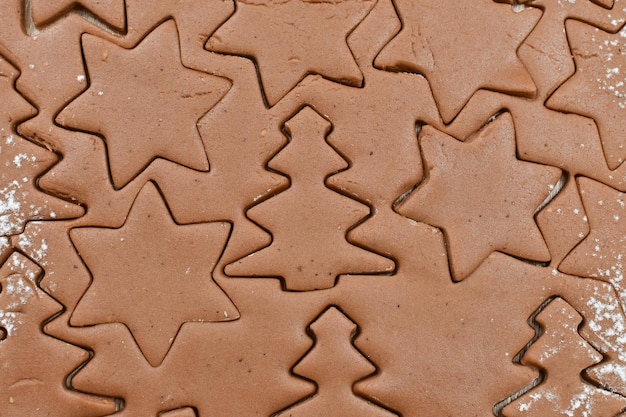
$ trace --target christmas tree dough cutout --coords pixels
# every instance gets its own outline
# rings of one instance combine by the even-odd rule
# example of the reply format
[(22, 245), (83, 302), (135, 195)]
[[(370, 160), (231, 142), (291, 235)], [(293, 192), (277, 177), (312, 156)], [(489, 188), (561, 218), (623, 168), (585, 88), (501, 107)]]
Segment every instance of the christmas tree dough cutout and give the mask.
[(368, 207), (326, 187), (327, 178), (347, 168), (349, 164), (325, 141), (332, 124), (309, 107), (305, 107), (285, 123), (285, 129), (291, 140), (268, 164), (270, 168), (289, 175), (291, 185), (287, 190), (251, 208), (247, 213), (248, 217), (270, 232), (274, 238), (271, 244), (227, 266), (225, 271), (229, 276), (260, 277), (281, 277), (287, 290), (304, 291), (332, 288), (340, 274), (365, 274), (389, 272), (395, 267), (393, 261), (350, 243), (347, 234), (353, 226), (364, 219), (369, 213)]
[(88, 352), (78, 347), (47, 335), (41, 330), (42, 324), (61, 310), (62, 306), (40, 288), (38, 284), (43, 272), (39, 266), (19, 252), (13, 252), (0, 269), (0, 330), (0, 337), (0, 356), (0, 414), (4, 417), (39, 416), (90, 417), (109, 415), (115, 411), (114, 400), (86, 394), (72, 389), (70, 374), (90, 358)]
[[(397, 415), (358, 396), (354, 393), (352, 387), (355, 382), (370, 376), (376, 372), (376, 367), (359, 351), (352, 344), (357, 332), (357, 325), (335, 307), (330, 307), (308, 327), (315, 342), (313, 347), (297, 364), (293, 369), (294, 373), (314, 381), (318, 385), (316, 394), (299, 402), (273, 417), (314, 417), (318, 416), (365, 417), (393, 417)], [(326, 414), (332, 409), (332, 414)]]
[(544, 330), (537, 340), (528, 349), (520, 361), (525, 365), (529, 365), (541, 369), (544, 376), (540, 384), (505, 407), (502, 414), (506, 417), (537, 417), (560, 416), (576, 417), (597, 416), (614, 416), (626, 407), (626, 398), (590, 384), (581, 375), (583, 370), (602, 361), (602, 355), (591, 346), (577, 331), (583, 318), (574, 308), (561, 298), (555, 298), (534, 319)]

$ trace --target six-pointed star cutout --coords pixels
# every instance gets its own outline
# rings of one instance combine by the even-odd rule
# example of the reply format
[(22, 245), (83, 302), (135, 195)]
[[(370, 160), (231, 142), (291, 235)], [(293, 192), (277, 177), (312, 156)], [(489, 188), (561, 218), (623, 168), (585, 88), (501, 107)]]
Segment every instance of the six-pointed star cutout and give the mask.
[[(236, 4), (237, 10), (207, 41), (207, 49), (218, 52), (251, 57), (256, 61), (266, 99), (271, 107), (275, 104), (309, 73), (315, 73), (335, 81), (354, 86), (358, 86), (362, 83), (363, 77), (348, 46), (346, 38), (368, 13), (375, 3), (370, 0), (323, 1), (307, 0), (294, 0), (280, 1), (266, 0), (251, 2), (238, 0)], [(324, 29), (320, 31), (320, 22), (324, 22)]]
[(476, 90), (487, 89), (522, 95), (533, 95), (536, 89), (534, 82), (517, 55), (517, 49), (536, 23), (540, 15), (540, 11), (529, 9), (521, 13), (514, 13), (507, 5), (495, 3), (491, 0), (478, 0), (470, 2), (460, 2), (456, 0), (442, 0), (435, 2), (428, 0), (395, 0), (403, 24), (400, 31), (380, 53), (375, 61), (376, 66), (389, 69), (422, 73), (429, 81), (442, 117), (446, 123), (450, 122), (459, 112)]
[(125, 4), (124, 0), (31, 0), (31, 12), (34, 23), (38, 26), (44, 25), (61, 16), (65, 13), (73, 9), (80, 8), (89, 12), (96, 18), (107, 24), (111, 25), (115, 29), (120, 31), (123, 30), (126, 24), (125, 9)]
[(230, 300), (212, 278), (212, 272), (223, 250), (230, 232), (230, 225), (225, 222), (218, 222), (178, 225), (172, 219), (168, 210), (157, 189), (152, 183), (148, 183), (139, 194), (123, 226), (117, 229), (90, 227), (72, 229), (70, 235), (74, 244), (93, 276), (93, 280), (77, 306), (71, 318), (72, 325), (82, 326), (106, 323), (123, 323), (128, 326), (143, 354), (152, 366), (158, 366), (166, 355), (182, 323), (232, 320), (238, 317), (238, 312)]
[(573, 76), (560, 87), (547, 102), (547, 106), (556, 110), (580, 114), (594, 119), (598, 128), (607, 163), (610, 169), (616, 169), (626, 158), (626, 146), (623, 133), (626, 129), (626, 26), (618, 33), (612, 34), (578, 21), (572, 20), (566, 23), (567, 32), (577, 69)]
[(533, 218), (534, 213), (550, 192), (550, 186), (556, 183), (560, 175), (560, 169), (517, 160), (513, 121), (509, 113), (504, 113), (463, 143), (429, 126), (422, 128), (420, 141), (428, 171), (426, 179), (398, 208), (399, 213), (411, 218), (443, 229), (447, 239), (451, 268), (454, 280), (462, 280), (475, 270), (491, 252), (500, 251), (518, 257), (540, 262), (550, 261), (550, 254), (539, 229)]
[(116, 187), (121, 188), (129, 182), (156, 158), (161, 157), (199, 171), (208, 171), (209, 165), (205, 149), (197, 127), (198, 120), (205, 114), (225, 95), (231, 84), (225, 79), (185, 67), (181, 61), (178, 33), (174, 22), (170, 20), (160, 25), (134, 48), (126, 49), (91, 35), (83, 35), (82, 42), (90, 84), (88, 89), (71, 102), (59, 115), (56, 121), (67, 127), (102, 134), (106, 140), (112, 179)]

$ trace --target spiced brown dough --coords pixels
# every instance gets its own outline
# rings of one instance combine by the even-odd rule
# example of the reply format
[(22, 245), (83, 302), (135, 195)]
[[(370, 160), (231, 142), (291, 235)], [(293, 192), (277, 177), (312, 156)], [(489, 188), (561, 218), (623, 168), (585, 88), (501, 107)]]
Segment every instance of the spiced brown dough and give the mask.
[(626, 411), (626, 298), (622, 265), (626, 252), (626, 188), (625, 145), (626, 3), (622, 0), (439, 1), (379, 0), (5, 0), (0, 18), (0, 360), (0, 416), (144, 417), (323, 416), (614, 416)]

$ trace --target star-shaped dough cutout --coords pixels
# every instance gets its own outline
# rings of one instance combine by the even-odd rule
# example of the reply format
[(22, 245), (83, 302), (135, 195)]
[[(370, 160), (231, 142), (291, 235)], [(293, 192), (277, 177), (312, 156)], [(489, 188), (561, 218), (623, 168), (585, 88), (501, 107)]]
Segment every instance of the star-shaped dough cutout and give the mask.
[(590, 0), (567, 1), (545, 0), (494, 0), (501, 3), (510, 4), (513, 10), (518, 10), (525, 7), (532, 7), (542, 10), (542, 17), (518, 50), (518, 55), (527, 67), (537, 86), (537, 94), (534, 98), (543, 104), (550, 94), (576, 71), (564, 27), (567, 19), (574, 19), (600, 26), (613, 25), (609, 22), (617, 22), (613, 13), (607, 13), (606, 9), (612, 7), (612, 0), (604, 4)]
[(155, 158), (160, 157), (199, 171), (207, 171), (210, 167), (197, 126), (198, 120), (212, 108), (230, 88), (230, 81), (185, 67), (182, 63), (176, 25), (170, 20), (160, 25), (132, 49), (126, 49), (91, 35), (83, 35), (82, 42), (89, 80), (89, 88), (71, 102), (56, 118), (62, 126), (102, 134), (106, 142), (112, 179), (116, 187), (122, 188), (151, 163)]
[[(237, 0), (236, 11), (207, 41), (206, 48), (213, 51), (250, 57), (254, 59), (257, 64), (265, 97), (270, 106), (274, 105), (308, 74), (313, 73), (321, 75), (331, 80), (354, 86), (361, 85), (363, 78), (345, 39), (368, 13), (376, 2), (369, 0), (325, 1), (313, 0), (295, 0), (279, 1), (273, 0), (249, 1)], [(321, 30), (320, 22), (324, 22)]]
[(560, 175), (560, 169), (517, 160), (514, 127), (511, 115), (506, 112), (463, 143), (429, 126), (422, 128), (420, 141), (428, 171), (426, 180), (398, 206), (398, 212), (408, 217), (443, 229), (447, 239), (451, 269), (454, 280), (462, 280), (474, 271), (491, 252), (500, 251), (517, 257), (540, 262), (550, 261), (550, 252), (532, 215), (549, 194)]
[(52, 22), (57, 18), (72, 10), (79, 9), (85, 10), (91, 14), (97, 19), (109, 25), (116, 30), (120, 31), (124, 30), (126, 23), (125, 8), (125, 4), (124, 0), (31, 0), (31, 7), (32, 19), (36, 26), (42, 26)]
[(534, 82), (515, 52), (539, 19), (540, 11), (529, 9), (521, 13), (514, 13), (507, 5), (495, 3), (491, 0), (480, 0), (469, 2), (459, 2), (455, 0), (443, 0), (435, 2), (428, 0), (395, 0), (396, 6), (403, 24), (401, 30), (380, 53), (375, 61), (375, 66), (387, 69), (422, 73), (429, 81), (443, 120), (447, 123), (453, 119), (473, 94), (480, 88), (527, 96), (533, 95), (536, 90)]
[(580, 177), (577, 181), (590, 226), (590, 232), (585, 238), (563, 261), (559, 266), (559, 270), (580, 276), (598, 278), (611, 283), (617, 290), (623, 305), (626, 301), (626, 285), (623, 281), (624, 266), (626, 262), (626, 194), (619, 192), (608, 186), (588, 178)]
[(574, 113), (593, 118), (597, 125), (609, 169), (616, 169), (626, 158), (626, 145), (624, 139), (624, 131), (626, 131), (626, 26), (618, 33), (612, 34), (578, 21), (571, 20), (566, 23), (567, 35), (577, 68), (575, 73), (551, 96), (547, 103), (548, 107), (556, 110)]
[(162, 362), (174, 340), (181, 325), (186, 322), (222, 321), (236, 319), (238, 314), (234, 305), (212, 278), (212, 272), (223, 250), (230, 232), (230, 225), (226, 222), (216, 222), (180, 225), (174, 222), (159, 192), (152, 183), (148, 183), (139, 194), (123, 226), (117, 229), (91, 227), (71, 229), (71, 239), (93, 276), (93, 281), (78, 304), (71, 318), (72, 325), (82, 326), (106, 323), (123, 323), (128, 326), (145, 357), (152, 366), (157, 366)]

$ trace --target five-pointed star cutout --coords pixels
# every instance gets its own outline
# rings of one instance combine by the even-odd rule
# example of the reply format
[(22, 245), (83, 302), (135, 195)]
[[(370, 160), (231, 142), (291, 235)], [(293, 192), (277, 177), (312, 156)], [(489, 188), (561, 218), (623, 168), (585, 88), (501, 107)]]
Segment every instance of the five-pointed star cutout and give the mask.
[(47, 24), (57, 17), (75, 8), (79, 7), (87, 11), (100, 20), (118, 30), (123, 30), (126, 24), (125, 9), (125, 5), (124, 0), (31, 0), (31, 7), (32, 17), (35, 25), (39, 26)]
[(584, 207), (589, 220), (590, 228), (590, 233), (560, 264), (558, 269), (567, 273), (602, 279), (614, 285), (623, 303), (626, 299), (626, 284), (623, 280), (624, 266), (626, 262), (626, 194), (617, 191), (610, 187), (595, 181), (582, 177), (577, 180), (580, 189)]
[(598, 128), (607, 163), (610, 169), (616, 169), (626, 158), (626, 144), (624, 140), (624, 132), (626, 128), (626, 26), (619, 32), (615, 34), (608, 33), (589, 25), (571, 19), (565, 26), (577, 69), (573, 76), (560, 87), (547, 102), (548, 107), (557, 110), (580, 114), (594, 119)]
[(237, 318), (237, 310), (227, 296), (212, 279), (212, 271), (222, 253), (231, 228), (227, 222), (219, 222), (178, 225), (172, 219), (168, 210), (157, 189), (152, 183), (148, 183), (139, 194), (123, 226), (118, 229), (90, 227), (71, 229), (71, 239), (94, 277), (92, 283), (78, 304), (71, 319), (72, 324), (81, 326), (105, 323), (123, 323), (128, 326), (145, 357), (152, 366), (158, 366), (166, 355), (181, 325), (186, 322), (222, 321)]
[(57, 121), (64, 126), (102, 134), (106, 140), (112, 179), (116, 187), (122, 188), (156, 158), (161, 157), (199, 171), (207, 171), (209, 167), (206, 152), (197, 128), (197, 121), (213, 107), (231, 87), (227, 80), (185, 67), (181, 62), (177, 30), (173, 21), (167, 21), (158, 27), (132, 49), (127, 49), (90, 35), (84, 35), (82, 41), (90, 84), (88, 89), (69, 104), (58, 116)]
[(346, 38), (368, 13), (374, 4), (371, 0), (322, 1), (314, 0), (291, 0), (283, 1), (265, 0), (252, 2), (237, 0), (237, 9), (233, 16), (213, 34), (206, 44), (207, 49), (218, 52), (252, 57), (256, 61), (266, 99), (271, 107), (275, 104), (309, 73), (315, 73), (335, 81), (350, 85), (357, 86), (362, 83), (363, 77), (346, 42)]
[(540, 231), (533, 218), (533, 213), (549, 194), (551, 185), (556, 183), (560, 175), (560, 169), (517, 160), (514, 129), (511, 115), (506, 112), (463, 143), (429, 126), (423, 127), (420, 139), (425, 161), (428, 168), (427, 178), (398, 208), (399, 213), (411, 218), (443, 229), (447, 239), (451, 268), (454, 280), (462, 280), (475, 270), (492, 251), (500, 251), (522, 258), (542, 262), (549, 261), (550, 254)]
[(422, 73), (429, 81), (442, 117), (446, 123), (450, 122), (474, 93), (481, 88), (522, 95), (533, 95), (537, 87), (515, 52), (536, 23), (540, 15), (540, 11), (529, 9), (521, 13), (514, 13), (507, 5), (495, 3), (491, 0), (478, 0), (470, 2), (460, 2), (456, 0), (395, 0), (403, 25), (400, 31), (381, 52), (375, 61), (376, 67)]

